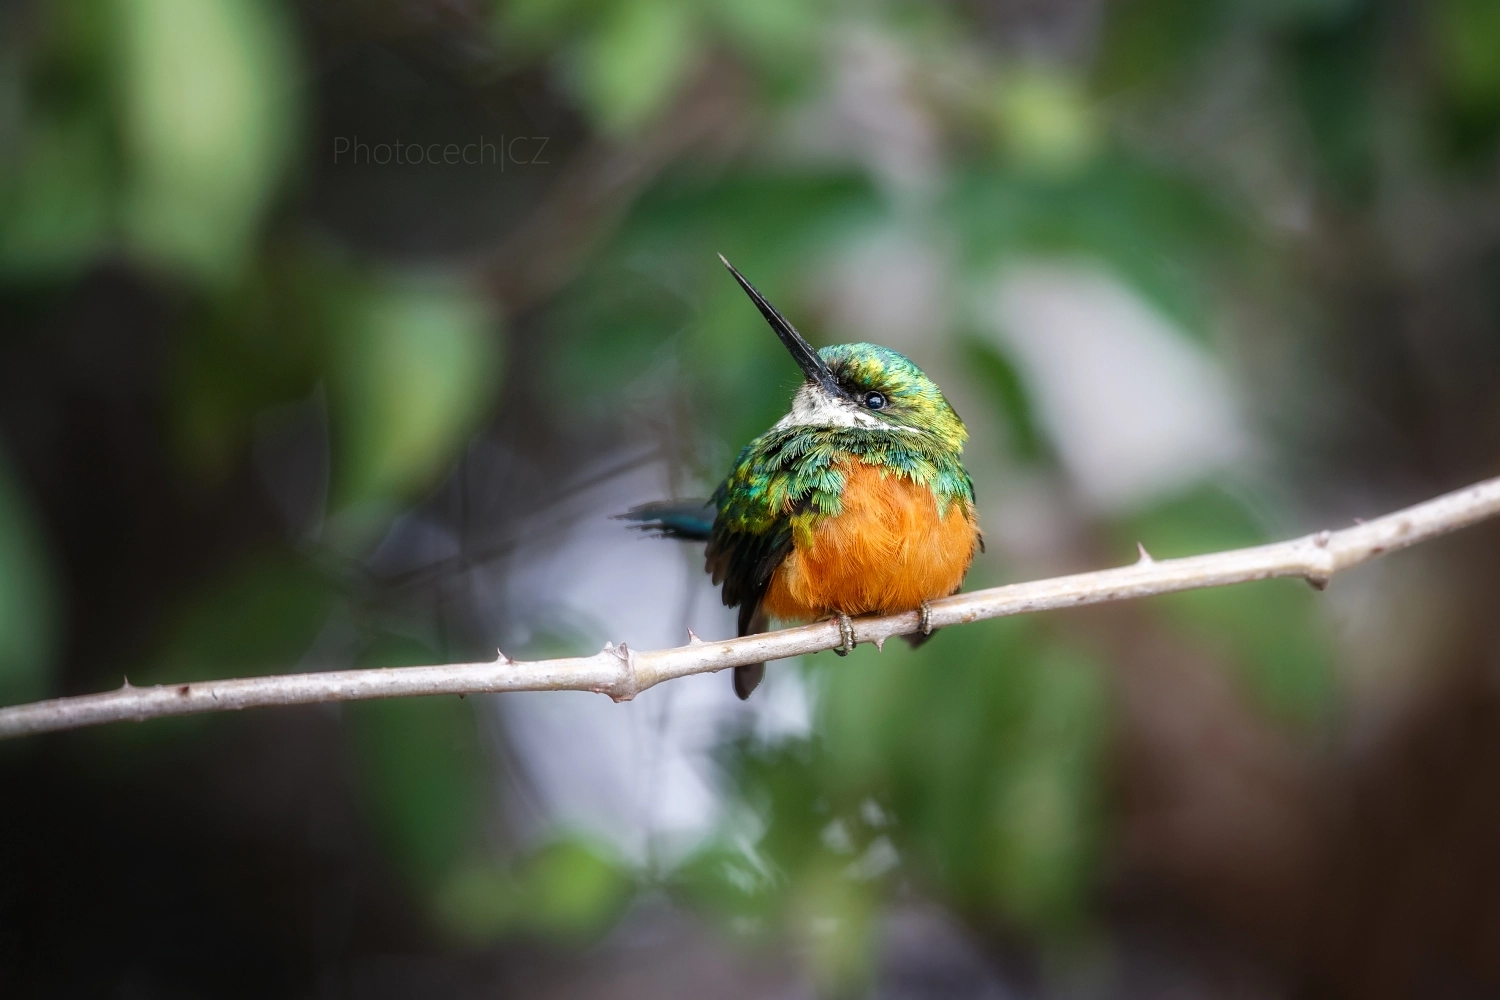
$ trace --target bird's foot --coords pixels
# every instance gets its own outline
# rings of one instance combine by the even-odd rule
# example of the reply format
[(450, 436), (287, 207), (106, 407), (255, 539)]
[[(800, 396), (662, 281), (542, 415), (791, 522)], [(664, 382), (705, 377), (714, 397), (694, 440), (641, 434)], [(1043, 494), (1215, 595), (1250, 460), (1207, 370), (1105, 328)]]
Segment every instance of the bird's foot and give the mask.
[(926, 600), (920, 601), (919, 629), (924, 636), (930, 635), (933, 631), (933, 627), (931, 623), (931, 610), (930, 603)]
[(854, 649), (856, 644), (854, 636), (853, 622), (849, 615), (841, 612), (836, 616), (842, 641), (841, 646), (833, 648), (836, 655), (845, 656)]

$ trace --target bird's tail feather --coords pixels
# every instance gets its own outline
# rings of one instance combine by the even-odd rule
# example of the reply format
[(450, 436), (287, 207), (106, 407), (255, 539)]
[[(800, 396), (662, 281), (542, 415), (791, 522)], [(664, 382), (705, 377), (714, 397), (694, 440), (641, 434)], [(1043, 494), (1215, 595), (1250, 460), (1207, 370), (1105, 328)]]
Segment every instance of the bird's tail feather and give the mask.
[(622, 514), (616, 515), (617, 519), (634, 522), (632, 527), (664, 537), (693, 541), (707, 541), (711, 536), (716, 510), (712, 502), (701, 499), (689, 499), (651, 502), (634, 507)]
[[(733, 688), (740, 700), (747, 700), (763, 679), (765, 671), (765, 662), (737, 666), (733, 673)], [(762, 605), (757, 601), (749, 615), (745, 615), (742, 609), (738, 632), (741, 637), (766, 631), (770, 625)]]
[(765, 671), (765, 662), (739, 666), (734, 669), (733, 684), (735, 693), (741, 701), (747, 700), (763, 679)]

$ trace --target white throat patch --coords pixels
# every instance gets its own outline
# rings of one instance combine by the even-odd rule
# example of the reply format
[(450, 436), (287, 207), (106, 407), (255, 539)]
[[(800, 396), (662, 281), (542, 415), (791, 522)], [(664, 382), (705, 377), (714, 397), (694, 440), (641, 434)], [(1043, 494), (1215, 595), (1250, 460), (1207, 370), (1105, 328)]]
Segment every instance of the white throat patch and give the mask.
[(853, 401), (832, 396), (814, 383), (804, 383), (794, 395), (791, 410), (773, 426), (773, 431), (802, 426), (849, 428), (853, 427), (890, 430), (895, 429)]

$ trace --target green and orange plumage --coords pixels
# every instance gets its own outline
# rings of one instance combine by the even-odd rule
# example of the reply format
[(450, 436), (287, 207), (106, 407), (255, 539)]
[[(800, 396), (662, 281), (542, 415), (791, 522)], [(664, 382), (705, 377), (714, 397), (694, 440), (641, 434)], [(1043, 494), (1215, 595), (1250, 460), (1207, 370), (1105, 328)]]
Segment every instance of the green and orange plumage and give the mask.
[[(975, 514), (972, 481), (960, 461), (967, 431), (939, 389), (913, 362), (895, 351), (865, 343), (834, 345), (816, 352), (763, 296), (726, 262), (808, 377), (795, 395), (790, 413), (742, 450), (732, 471), (708, 502), (647, 504), (626, 516), (671, 537), (707, 540), (706, 564), (727, 605), (739, 607), (739, 634), (830, 617), (907, 611), (957, 591), (981, 542)], [(743, 699), (759, 683), (763, 665), (736, 669), (735, 688)]]

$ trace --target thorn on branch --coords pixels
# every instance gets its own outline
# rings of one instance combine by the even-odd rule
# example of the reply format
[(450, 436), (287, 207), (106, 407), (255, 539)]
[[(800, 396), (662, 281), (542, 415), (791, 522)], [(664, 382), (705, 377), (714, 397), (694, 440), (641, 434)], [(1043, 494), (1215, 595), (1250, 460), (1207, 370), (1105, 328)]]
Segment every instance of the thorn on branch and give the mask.
[(1305, 577), (1310, 586), (1319, 591), (1325, 591), (1329, 583), (1329, 576), (1312, 573), (1308, 573)]
[(704, 641), (690, 628), (688, 628), (689, 646), (703, 644)]
[(1146, 549), (1141, 541), (1137, 541), (1138, 557), (1137, 563), (1138, 565), (1155, 563), (1155, 561)]
[(501, 650), (497, 648), (497, 658), (496, 663), (502, 665), (509, 665), (515, 663), (514, 659), (509, 657)]

